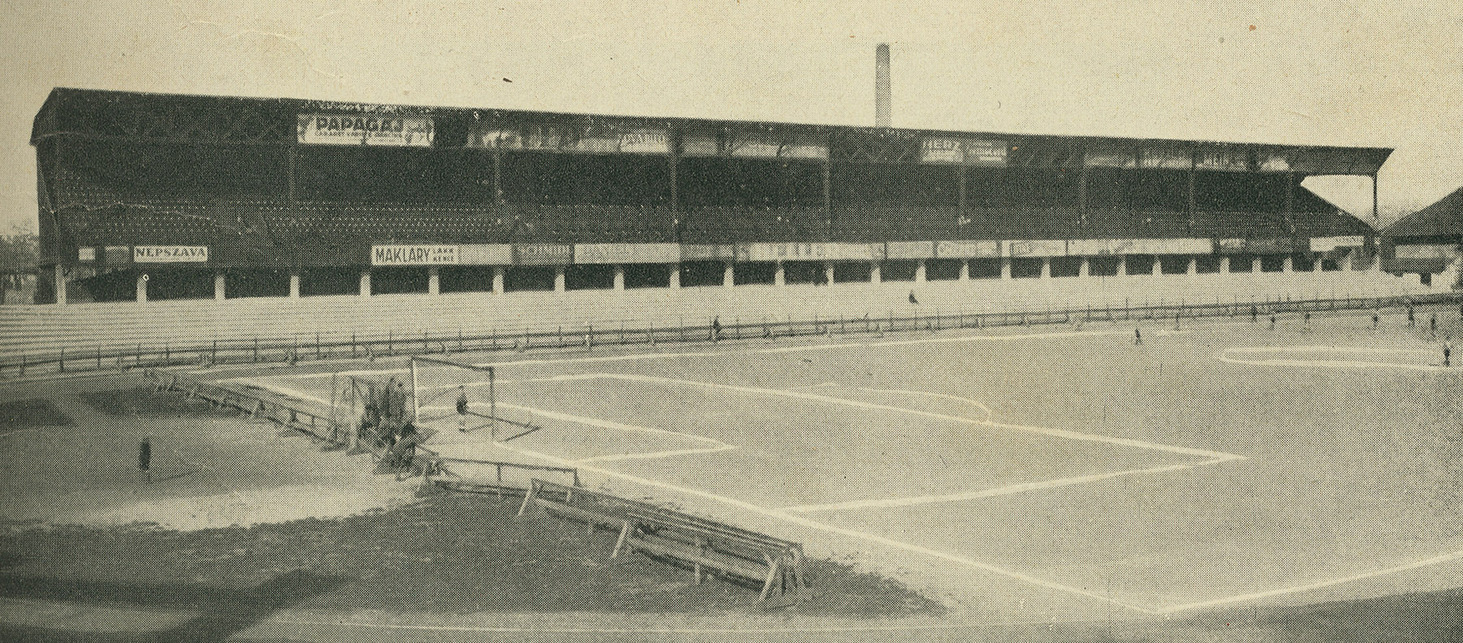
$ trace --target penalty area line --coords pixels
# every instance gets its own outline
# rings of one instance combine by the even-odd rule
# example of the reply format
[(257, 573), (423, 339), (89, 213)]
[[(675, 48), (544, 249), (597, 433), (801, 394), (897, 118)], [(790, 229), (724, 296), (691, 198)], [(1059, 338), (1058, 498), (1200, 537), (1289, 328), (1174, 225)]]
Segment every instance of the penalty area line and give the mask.
[[(578, 464), (580, 469), (650, 487), (659, 488), (706, 499), (807, 528), (836, 534), (932, 557), (1048, 589), (1084, 597), (1145, 614), (1157, 614), (1153, 610), (1121, 601), (1080, 588), (1064, 585), (966, 557), (874, 534), (822, 523), (791, 513), (758, 505), (738, 499), (701, 490), (585, 464)], [(570, 466), (572, 462), (561, 458), (511, 446), (502, 445), (508, 450)]]
[(1064, 439), (1117, 445), (1227, 461), (1246, 459), (1243, 455), (1145, 441), (1141, 440), (1036, 426), (1001, 423), (988, 420), (980, 420), (932, 412), (816, 394), (808, 392), (714, 383), (652, 376), (610, 373), (595, 373), (559, 376), (565, 380), (614, 379), (749, 393), (814, 401), (857, 408), (907, 414), (957, 423), (1020, 431)]
[(947, 494), (849, 501), (838, 503), (790, 506), (781, 507), (780, 510), (800, 513), (902, 507), (973, 500), (1096, 482), (1124, 476), (1164, 473), (1183, 470), (1220, 463), (1220, 459), (1210, 459), (1206, 461), (1195, 463), (1166, 465), (1141, 469), (1134, 469), (1083, 476), (1053, 479), (982, 490)]
[(1463, 549), (1418, 561), (1338, 578), (1325, 580), (1312, 583), (1257, 592), (1167, 607), (1155, 611), (1160, 614), (1168, 614), (1252, 601), (1278, 596), (1306, 592), (1333, 586), (1412, 570), (1430, 566), (1463, 560)]

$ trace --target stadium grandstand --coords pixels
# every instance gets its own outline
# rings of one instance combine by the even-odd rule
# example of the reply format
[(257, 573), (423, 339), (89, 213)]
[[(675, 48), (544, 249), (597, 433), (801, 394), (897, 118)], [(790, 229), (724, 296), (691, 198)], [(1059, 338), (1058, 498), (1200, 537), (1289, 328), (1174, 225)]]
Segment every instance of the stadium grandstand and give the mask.
[(435, 329), (549, 319), (562, 324), (687, 319), (879, 315), (905, 305), (972, 311), (1190, 300), (1196, 303), (1402, 294), (1420, 286), (1380, 270), (1377, 230), (1300, 185), (1310, 175), (1358, 175), (1375, 178), (1391, 149), (1016, 134), (346, 103), (312, 100), (173, 95), (57, 88), (35, 116), (32, 139), (37, 154), (40, 248), (38, 302), (76, 305), (33, 307), (36, 324), (148, 327), (150, 316), (165, 308), (177, 328), (192, 324), (199, 335), (354, 329), (382, 317)]
[(1381, 248), (1384, 269), (1397, 275), (1416, 274), (1422, 283), (1440, 288), (1463, 287), (1463, 231), (1463, 187), (1431, 205), (1397, 221), (1384, 230)]

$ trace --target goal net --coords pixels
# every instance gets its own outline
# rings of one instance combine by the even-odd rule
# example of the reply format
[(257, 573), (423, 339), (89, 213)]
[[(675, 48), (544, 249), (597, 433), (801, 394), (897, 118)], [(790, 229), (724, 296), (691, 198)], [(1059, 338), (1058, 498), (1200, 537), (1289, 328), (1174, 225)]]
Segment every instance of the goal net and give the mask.
[(495, 371), (492, 366), (480, 366), (427, 357), (412, 357), (410, 363), (413, 399), (418, 425), (441, 431), (454, 431), (467, 432), (486, 431), (494, 441), (503, 441), (519, 437), (532, 428), (530, 424), (498, 417)]

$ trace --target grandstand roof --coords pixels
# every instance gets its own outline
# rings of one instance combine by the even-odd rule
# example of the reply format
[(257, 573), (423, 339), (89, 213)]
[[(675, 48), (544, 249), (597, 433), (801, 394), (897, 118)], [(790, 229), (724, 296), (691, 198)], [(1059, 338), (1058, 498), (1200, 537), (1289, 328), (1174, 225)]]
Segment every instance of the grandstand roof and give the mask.
[(1405, 237), (1444, 237), (1463, 238), (1463, 187), (1432, 204), (1401, 219), (1389, 226), (1383, 231), (1384, 236), (1392, 238)]
[[(1075, 152), (1148, 147), (1247, 154), (1249, 169), (1276, 168), (1304, 175), (1374, 175), (1391, 154), (1392, 148), (1282, 145), (1214, 141), (1035, 135), (987, 132), (883, 128), (679, 118), (613, 116), (495, 109), (373, 104), (301, 99), (224, 97), (55, 88), (33, 120), (32, 145), (51, 137), (70, 135), (105, 138), (222, 143), (286, 145), (296, 143), (296, 117), (302, 113), (338, 113), (430, 116), (438, 121), (433, 148), (464, 148), (471, 128), (481, 122), (575, 124), (609, 128), (660, 127), (683, 129), (725, 128), (737, 132), (769, 131), (790, 134), (827, 134), (851, 140), (868, 140), (871, 145), (915, 141), (923, 136), (974, 136), (1005, 141), (1013, 152), (1026, 146), (1068, 148), (1070, 153), (1036, 153), (1013, 156), (1013, 164), (1040, 166), (1071, 166), (1082, 162)], [(874, 153), (857, 160), (888, 161), (915, 161), (906, 155), (891, 156)], [(1284, 161), (1275, 165), (1266, 164), (1272, 160)]]

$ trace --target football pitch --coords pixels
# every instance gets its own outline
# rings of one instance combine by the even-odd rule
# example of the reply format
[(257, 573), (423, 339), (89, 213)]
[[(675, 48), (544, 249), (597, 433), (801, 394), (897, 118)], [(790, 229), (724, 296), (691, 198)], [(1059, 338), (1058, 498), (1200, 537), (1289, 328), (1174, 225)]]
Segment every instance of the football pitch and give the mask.
[[(487, 431), (458, 432), (451, 397), (428, 392), (488, 386), (480, 372), (436, 369), (419, 384), (424, 414), (442, 415), (427, 446), (447, 456), (574, 466), (589, 486), (651, 499), (807, 543), (810, 554), (851, 560), (953, 603), (1009, 619), (1068, 620), (1189, 614), (1200, 610), (1373, 597), (1463, 585), (1463, 368), (1442, 367), (1441, 336), (1460, 329), (1450, 320), (1436, 338), (1392, 317), (1375, 330), (1369, 314), (1282, 320), (1276, 329), (1244, 319), (1182, 325), (1148, 323), (1136, 345), (1133, 325), (1108, 323), (992, 332), (957, 331), (673, 346), (639, 353), (597, 349), (561, 354), (458, 354), (455, 362), (494, 366), (498, 415), (543, 427), (513, 440), (495, 442)], [(326, 406), (341, 375), (409, 377), (399, 361), (304, 372), (202, 371), (198, 374)]]

